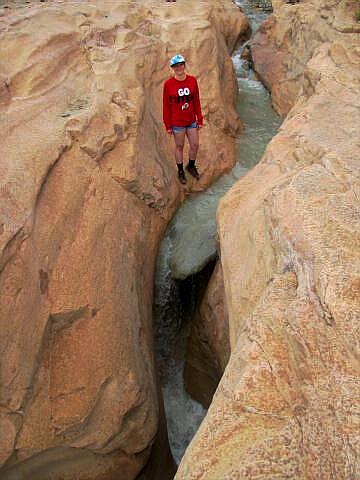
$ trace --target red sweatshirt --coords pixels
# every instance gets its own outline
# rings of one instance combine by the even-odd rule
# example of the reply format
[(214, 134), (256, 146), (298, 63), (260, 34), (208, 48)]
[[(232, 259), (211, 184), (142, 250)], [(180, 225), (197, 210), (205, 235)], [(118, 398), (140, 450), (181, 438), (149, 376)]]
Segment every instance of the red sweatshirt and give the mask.
[(167, 130), (171, 130), (171, 126), (186, 126), (190, 125), (196, 121), (199, 125), (203, 125), (203, 119), (200, 102), (198, 85), (195, 77), (187, 74), (185, 79), (181, 81), (177, 80), (173, 77), (169, 78), (164, 84), (163, 93), (163, 120)]

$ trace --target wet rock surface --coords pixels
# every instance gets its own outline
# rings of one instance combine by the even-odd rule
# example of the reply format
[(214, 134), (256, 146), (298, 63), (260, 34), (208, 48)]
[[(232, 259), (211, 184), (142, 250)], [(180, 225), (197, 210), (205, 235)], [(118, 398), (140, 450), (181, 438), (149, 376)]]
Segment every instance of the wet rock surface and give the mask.
[(186, 361), (184, 371), (184, 378), (186, 389), (194, 399), (198, 401), (208, 409), (210, 405), (214, 394), (230, 357), (230, 347), (228, 317), (225, 301), (223, 278), (220, 261), (218, 263), (192, 321), (192, 326), (187, 345)]

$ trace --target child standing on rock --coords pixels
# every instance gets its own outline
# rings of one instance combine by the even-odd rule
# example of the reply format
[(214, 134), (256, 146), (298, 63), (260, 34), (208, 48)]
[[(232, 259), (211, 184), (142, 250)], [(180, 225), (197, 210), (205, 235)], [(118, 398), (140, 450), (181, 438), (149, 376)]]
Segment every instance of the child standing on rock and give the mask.
[(189, 144), (189, 163), (185, 168), (192, 176), (198, 180), (200, 176), (196, 167), (195, 163), (199, 145), (199, 136), (198, 129), (203, 126), (203, 118), (202, 114), (197, 81), (195, 77), (185, 73), (185, 59), (182, 55), (178, 54), (171, 58), (170, 66), (175, 74), (164, 83), (163, 92), (163, 120), (168, 134), (173, 135), (175, 143), (175, 159), (177, 164), (179, 179), (182, 184), (186, 184), (186, 178), (183, 166), (183, 153), (185, 136), (186, 134)]

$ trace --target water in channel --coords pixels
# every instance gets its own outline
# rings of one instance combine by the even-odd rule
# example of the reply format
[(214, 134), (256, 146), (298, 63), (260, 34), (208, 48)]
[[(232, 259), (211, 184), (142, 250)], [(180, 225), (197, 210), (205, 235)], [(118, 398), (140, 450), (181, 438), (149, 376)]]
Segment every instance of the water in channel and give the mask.
[[(191, 280), (188, 284), (185, 303), (181, 298), (180, 280), (191, 278), (216, 257), (216, 211), (219, 200), (233, 184), (260, 160), (267, 144), (276, 133), (280, 125), (281, 121), (272, 108), (269, 94), (259, 81), (246, 60), (242, 59), (243, 45), (232, 56), (239, 88), (237, 110), (246, 130), (237, 138), (237, 162), (232, 171), (222, 177), (206, 191), (193, 196), (185, 201), (170, 224), (160, 247), (155, 285), (154, 317), (155, 335), (155, 347), (166, 413), (170, 445), (175, 461), (179, 463), (187, 446), (196, 432), (207, 411), (191, 398), (184, 390), (183, 374), (186, 340), (190, 327), (189, 319), (194, 311), (196, 299), (191, 290)], [(238, 0), (237, 3), (248, 16), (254, 33), (266, 16), (263, 10), (253, 7), (262, 2), (251, 0)]]

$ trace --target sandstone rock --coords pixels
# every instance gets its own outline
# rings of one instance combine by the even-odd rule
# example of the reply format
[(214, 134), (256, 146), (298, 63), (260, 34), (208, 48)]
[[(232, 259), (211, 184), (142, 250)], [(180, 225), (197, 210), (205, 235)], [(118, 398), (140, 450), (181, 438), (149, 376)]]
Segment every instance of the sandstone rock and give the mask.
[[(302, 92), (298, 98), (293, 97), (289, 103), (295, 103), (278, 134), (269, 145), (260, 164), (239, 181), (224, 198), (218, 212), (220, 246), (230, 330), (231, 356), (206, 418), (186, 453), (175, 478), (179, 480), (266, 479), (282, 478), (301, 479), (352, 479), (360, 476), (359, 424), (356, 413), (359, 409), (360, 376), (359, 359), (360, 333), (359, 261), (360, 241), (359, 202), (360, 180), (359, 159), (360, 91), (360, 42), (353, 34), (336, 34), (333, 41), (319, 42), (303, 69), (297, 72)], [(298, 32), (307, 46), (322, 24), (320, 13), (327, 2), (301, 2), (299, 6), (288, 6), (297, 12), (313, 9), (312, 15), (303, 17), (302, 30)], [(277, 31), (288, 31), (294, 18), (281, 13), (275, 20)], [(289, 64), (298, 69), (300, 60), (292, 50), (288, 53)], [(344, 2), (333, 2), (337, 7), (334, 12), (335, 19)]]
[[(228, 50), (247, 28), (247, 21), (234, 5), (217, 1), (201, 2), (186, 13), (180, 5), (112, 1), (100, 2), (58, 1), (1, 10), (0, 124), (2, 135), (0, 230), (0, 349), (2, 353), (0, 371), (1, 479), (92, 479), (135, 478), (148, 459), (157, 434), (159, 418), (159, 403), (152, 347), (152, 288), (156, 253), (163, 230), (184, 195), (178, 183), (172, 149), (161, 122), (161, 87), (169, 72), (167, 65), (169, 56), (179, 50), (189, 57), (189, 70), (199, 77), (207, 126), (202, 135), (203, 145), (199, 160), (205, 172), (199, 190), (234, 163), (232, 133), (242, 127), (231, 102), (234, 93), (230, 86), (233, 76)], [(171, 474), (163, 469), (164, 479)]]
[(275, 13), (264, 22), (251, 44), (252, 55), (255, 69), (265, 84), (271, 91), (274, 108), (282, 115), (287, 114), (293, 105), (306, 80), (304, 73), (306, 64), (312, 57), (318, 47), (327, 42), (349, 42), (349, 47), (358, 37), (360, 27), (355, 18), (355, 12), (358, 8), (358, 2), (354, 0), (338, 0), (313, 2), (301, 0), (297, 5), (286, 4), (283, 0), (273, 1)]

